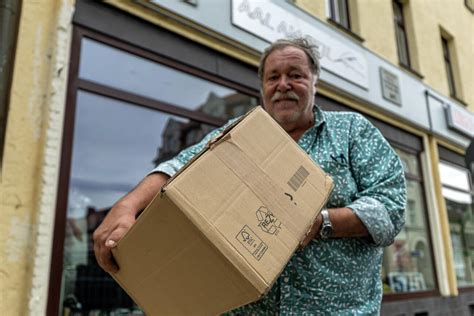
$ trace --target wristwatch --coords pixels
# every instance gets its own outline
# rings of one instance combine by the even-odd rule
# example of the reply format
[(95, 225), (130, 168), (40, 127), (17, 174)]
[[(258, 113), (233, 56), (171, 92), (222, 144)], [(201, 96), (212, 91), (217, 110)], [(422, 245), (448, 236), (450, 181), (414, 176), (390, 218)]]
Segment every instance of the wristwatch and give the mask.
[(329, 214), (327, 209), (323, 209), (321, 212), (322, 218), (323, 220), (322, 225), (320, 231), (320, 235), (321, 239), (326, 239), (330, 238), (333, 232), (333, 229), (332, 224), (330, 220)]

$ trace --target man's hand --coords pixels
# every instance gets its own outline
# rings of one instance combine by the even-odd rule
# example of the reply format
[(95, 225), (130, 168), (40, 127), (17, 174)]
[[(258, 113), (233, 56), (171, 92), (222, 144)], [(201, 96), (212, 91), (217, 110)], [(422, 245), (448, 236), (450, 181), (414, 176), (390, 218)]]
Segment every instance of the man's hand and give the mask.
[(112, 255), (111, 250), (116, 246), (118, 241), (121, 239), (134, 223), (136, 210), (132, 210), (119, 202), (109, 212), (105, 219), (95, 231), (93, 235), (95, 256), (99, 265), (108, 273), (115, 273), (118, 271), (118, 267)]
[(95, 255), (98, 263), (107, 273), (116, 273), (119, 268), (112, 255), (111, 251), (135, 222), (136, 214), (147, 206), (152, 200), (169, 178), (168, 175), (161, 173), (153, 173), (144, 178), (134, 189), (115, 204), (109, 212), (103, 221), (93, 234), (94, 248)]

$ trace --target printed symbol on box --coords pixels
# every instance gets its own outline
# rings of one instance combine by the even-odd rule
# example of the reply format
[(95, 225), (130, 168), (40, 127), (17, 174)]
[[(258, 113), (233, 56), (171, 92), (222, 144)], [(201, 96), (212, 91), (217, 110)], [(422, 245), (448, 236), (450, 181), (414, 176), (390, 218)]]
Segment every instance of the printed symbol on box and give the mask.
[(302, 166), (300, 166), (296, 172), (295, 172), (287, 183), (295, 192), (303, 185), (306, 179), (309, 175), (309, 172)]
[[(289, 201), (293, 201), (293, 199), (294, 199), (292, 195), (286, 192), (283, 194), (285, 195), (291, 200)], [(295, 202), (292, 203), (296, 206), (297, 206), (297, 203)]]
[(237, 235), (236, 238), (249, 252), (251, 254), (258, 260), (262, 258), (268, 247), (246, 224), (242, 229)]
[(270, 234), (277, 235), (281, 229), (281, 223), (270, 210), (263, 206), (261, 206), (256, 212), (256, 214), (257, 218), (260, 223), (258, 226), (265, 232)]

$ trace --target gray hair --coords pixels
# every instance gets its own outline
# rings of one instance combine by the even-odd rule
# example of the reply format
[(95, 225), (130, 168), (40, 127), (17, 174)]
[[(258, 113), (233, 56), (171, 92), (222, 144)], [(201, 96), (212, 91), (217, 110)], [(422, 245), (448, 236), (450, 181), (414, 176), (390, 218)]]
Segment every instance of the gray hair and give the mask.
[(319, 55), (318, 46), (308, 37), (296, 37), (294, 38), (280, 39), (276, 41), (266, 48), (261, 56), (258, 71), (258, 76), (262, 85), (263, 80), (263, 76), (265, 63), (268, 56), (273, 52), (284, 48), (289, 46), (297, 48), (302, 50), (306, 55), (310, 64), (312, 72), (316, 79), (319, 77), (320, 69)]

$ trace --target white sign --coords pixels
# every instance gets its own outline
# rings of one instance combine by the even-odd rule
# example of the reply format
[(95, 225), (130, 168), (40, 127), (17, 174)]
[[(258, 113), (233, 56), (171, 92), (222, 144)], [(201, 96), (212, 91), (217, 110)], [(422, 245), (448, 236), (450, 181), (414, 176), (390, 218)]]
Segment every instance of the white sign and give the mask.
[(393, 292), (397, 293), (402, 292), (420, 291), (426, 289), (426, 287), (423, 275), (419, 272), (390, 272), (388, 275), (389, 285)]
[(335, 38), (312, 25), (304, 21), (299, 17), (284, 9), (268, 0), (232, 0), (232, 24), (267, 41), (272, 42), (278, 39), (293, 36), (310, 36), (319, 47), (322, 68), (355, 84), (364, 88), (368, 89), (369, 84), (368, 79), (368, 64), (365, 56), (361, 53), (356, 51)]
[(447, 123), (449, 127), (471, 137), (474, 137), (474, 114), (458, 106), (451, 104), (447, 104), (446, 111), (446, 115)]

